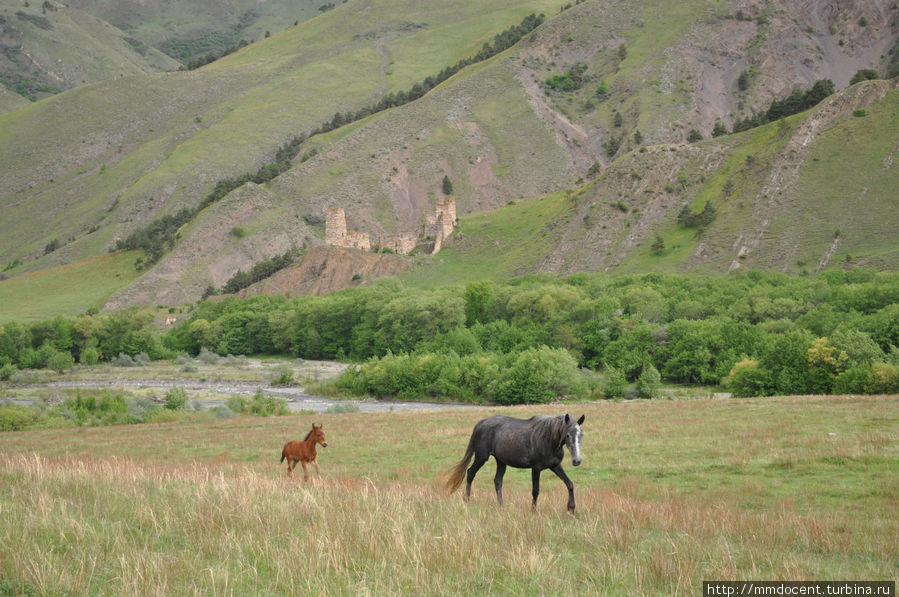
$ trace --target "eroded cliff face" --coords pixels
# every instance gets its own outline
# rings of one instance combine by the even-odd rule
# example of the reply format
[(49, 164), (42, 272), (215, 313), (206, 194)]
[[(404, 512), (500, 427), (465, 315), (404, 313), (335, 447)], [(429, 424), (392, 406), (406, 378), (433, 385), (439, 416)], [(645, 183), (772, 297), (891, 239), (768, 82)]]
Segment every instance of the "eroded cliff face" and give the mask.
[(404, 271), (408, 265), (408, 260), (393, 254), (383, 254), (364, 252), (359, 250), (328, 246), (319, 246), (312, 249), (297, 263), (276, 273), (269, 278), (242, 290), (237, 296), (244, 297), (262, 294), (297, 296), (320, 295), (368, 282), (378, 277), (396, 275)]
[(239, 270), (247, 272), (258, 262), (290, 251), (319, 243), (316, 233), (303, 219), (296, 206), (280, 206), (278, 199), (260, 185), (247, 183), (204, 212), (197, 222), (182, 231), (183, 238), (161, 261), (129, 287), (110, 298), (103, 309), (116, 309), (134, 305), (178, 305), (198, 300), (207, 287), (220, 288)]
[[(611, 164), (594, 183), (573, 194), (571, 213), (558, 222), (547, 224), (563, 231), (553, 251), (539, 262), (541, 270), (567, 274), (583, 271), (609, 271), (638, 262), (634, 255), (647, 255), (656, 235), (674, 229), (678, 212), (692, 203), (696, 211), (708, 201), (718, 210), (716, 220), (704, 229), (681, 230), (677, 246), (667, 246), (668, 250), (691, 250), (680, 258), (676, 268), (722, 273), (742, 268), (774, 269), (788, 272), (821, 270), (849, 243), (864, 245), (863, 237), (895, 235), (895, 220), (889, 213), (897, 208), (895, 193), (882, 192), (899, 182), (894, 164), (899, 154), (899, 136), (886, 132), (874, 147), (870, 138), (860, 138), (853, 125), (864, 126), (864, 115), (874, 110), (895, 113), (895, 95), (899, 89), (899, 78), (863, 82), (824, 100), (803, 119), (771, 125), (763, 138), (747, 149), (737, 136), (721, 137), (717, 142), (655, 145), (630, 154)], [(810, 180), (809, 168), (821, 168), (816, 152), (821, 142), (829, 148), (823, 153), (836, 156), (836, 168), (824, 173), (829, 180), (846, 182), (839, 188), (820, 187), (820, 181)], [(848, 156), (840, 157), (839, 151), (851, 142), (865, 144), (868, 176), (855, 174)], [(882, 267), (890, 261), (866, 261), (864, 256), (856, 256), (852, 264)], [(819, 185), (818, 192), (808, 192), (809, 184)]]
[[(717, 120), (729, 130), (735, 120), (768, 108), (772, 100), (786, 98), (795, 87), (807, 89), (818, 79), (832, 79), (837, 89), (844, 89), (859, 69), (882, 70), (899, 37), (899, 6), (891, 0), (747, 0), (696, 7), (694, 17), (685, 21), (677, 11), (688, 3), (664, 5), (628, 0), (607, 0), (579, 5), (535, 32), (519, 51), (518, 72), (523, 88), (529, 93), (536, 114), (554, 131), (560, 144), (566, 147), (582, 173), (596, 160), (605, 165), (611, 161), (602, 148), (609, 136), (624, 135), (623, 148), (637, 128), (647, 144), (683, 141), (692, 128), (709, 137)], [(562, 73), (575, 64), (585, 65), (591, 93), (600, 78), (608, 80), (608, 97), (579, 93), (558, 96), (546, 92), (543, 82), (549, 74)], [(611, 111), (623, 114), (623, 126), (612, 126)], [(739, 88), (738, 79), (745, 72), (745, 88)]]

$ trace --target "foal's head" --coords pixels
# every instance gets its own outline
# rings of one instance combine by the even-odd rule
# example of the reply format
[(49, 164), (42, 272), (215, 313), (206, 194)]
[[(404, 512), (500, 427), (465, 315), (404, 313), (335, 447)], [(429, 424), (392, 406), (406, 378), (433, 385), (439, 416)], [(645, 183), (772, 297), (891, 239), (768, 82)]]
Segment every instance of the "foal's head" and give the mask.
[(565, 430), (565, 443), (570, 451), (573, 465), (578, 467), (582, 461), (580, 449), (581, 441), (583, 434), (580, 425), (585, 421), (585, 415), (582, 415), (576, 422), (570, 415), (566, 414), (564, 418)]
[(325, 436), (322, 430), (322, 425), (315, 425), (313, 422), (312, 429), (308, 435), (307, 434), (306, 440), (310, 440), (311, 437), (314, 441), (314, 442), (322, 445), (322, 447), (327, 447), (327, 444)]

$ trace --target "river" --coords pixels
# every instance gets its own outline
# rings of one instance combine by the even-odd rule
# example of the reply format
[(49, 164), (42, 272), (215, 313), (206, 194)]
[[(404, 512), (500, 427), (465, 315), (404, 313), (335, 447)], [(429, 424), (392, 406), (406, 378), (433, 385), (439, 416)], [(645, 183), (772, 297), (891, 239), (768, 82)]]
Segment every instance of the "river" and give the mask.
[[(166, 390), (179, 387), (190, 393), (202, 391), (234, 395), (254, 395), (259, 388), (263, 394), (282, 397), (291, 411), (309, 411), (320, 413), (333, 409), (345, 408), (349, 410), (363, 412), (455, 409), (477, 406), (467, 404), (365, 399), (344, 399), (336, 400), (307, 393), (304, 388), (298, 386), (276, 387), (267, 386), (252, 382), (232, 381), (205, 381), (185, 379), (129, 379), (125, 380), (95, 380), (59, 381), (29, 384), (16, 387), (23, 388), (96, 389), (109, 388), (123, 389), (134, 388), (155, 388)], [(224, 400), (196, 400), (204, 408), (212, 408), (224, 404)], [(33, 400), (15, 399), (7, 399), (7, 401), (17, 403), (29, 403)]]

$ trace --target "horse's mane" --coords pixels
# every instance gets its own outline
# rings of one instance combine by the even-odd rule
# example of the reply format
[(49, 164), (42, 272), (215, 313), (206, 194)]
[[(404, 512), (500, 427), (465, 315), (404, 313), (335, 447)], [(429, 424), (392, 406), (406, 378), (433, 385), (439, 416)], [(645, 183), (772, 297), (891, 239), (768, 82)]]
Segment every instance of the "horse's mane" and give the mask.
[(530, 425), (533, 430), (536, 437), (544, 439), (549, 443), (554, 444), (561, 444), (564, 440), (566, 427), (565, 426), (563, 417), (557, 416), (538, 415), (532, 417)]
[(303, 441), (307, 441), (311, 435), (314, 429), (309, 431), (303, 440)]

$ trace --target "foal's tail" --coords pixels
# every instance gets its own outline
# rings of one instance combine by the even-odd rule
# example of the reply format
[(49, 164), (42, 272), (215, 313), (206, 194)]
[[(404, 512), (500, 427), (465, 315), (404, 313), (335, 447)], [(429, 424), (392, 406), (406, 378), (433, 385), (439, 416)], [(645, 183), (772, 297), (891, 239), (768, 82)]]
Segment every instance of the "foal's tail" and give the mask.
[(474, 454), (474, 436), (470, 440), (466, 451), (462, 459), (450, 469), (448, 477), (445, 483), (445, 488), (450, 494), (456, 491), (461, 485), (465, 475), (468, 466)]
[(282, 452), (280, 462), (283, 463), (286, 457), (286, 445), (285, 448), (282, 449)]

